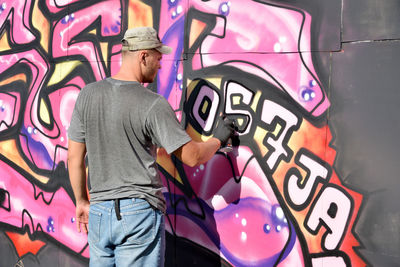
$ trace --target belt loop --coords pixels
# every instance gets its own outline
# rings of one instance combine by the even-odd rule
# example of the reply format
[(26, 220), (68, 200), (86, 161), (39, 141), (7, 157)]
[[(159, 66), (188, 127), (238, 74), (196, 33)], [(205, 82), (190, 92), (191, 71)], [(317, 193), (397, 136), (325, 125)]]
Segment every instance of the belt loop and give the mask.
[(115, 199), (114, 204), (115, 202), (115, 209), (117, 220), (121, 220), (120, 207), (119, 199)]

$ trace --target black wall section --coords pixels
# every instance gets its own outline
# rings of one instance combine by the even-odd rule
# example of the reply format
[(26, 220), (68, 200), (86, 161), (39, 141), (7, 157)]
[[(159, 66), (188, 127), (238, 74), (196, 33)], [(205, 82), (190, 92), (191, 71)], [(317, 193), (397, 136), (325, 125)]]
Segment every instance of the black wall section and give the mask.
[(343, 0), (343, 41), (375, 40), (384, 39), (393, 39), (400, 38), (400, 4), (398, 0)]
[[(329, 123), (336, 136), (334, 144), (337, 149), (336, 170), (350, 188), (356, 188), (365, 192), (364, 208), (360, 212), (360, 217), (356, 227), (356, 232), (366, 248), (360, 252), (374, 266), (400, 266), (400, 184), (399, 180), (400, 122), (399, 112), (400, 94), (400, 77), (399, 73), (400, 65), (400, 41), (350, 43), (343, 45), (343, 51), (338, 53), (332, 53), (330, 99), (332, 104), (329, 113)], [(371, 30), (382, 21), (375, 21), (375, 25)], [(396, 8), (400, 7), (399, 1)]]

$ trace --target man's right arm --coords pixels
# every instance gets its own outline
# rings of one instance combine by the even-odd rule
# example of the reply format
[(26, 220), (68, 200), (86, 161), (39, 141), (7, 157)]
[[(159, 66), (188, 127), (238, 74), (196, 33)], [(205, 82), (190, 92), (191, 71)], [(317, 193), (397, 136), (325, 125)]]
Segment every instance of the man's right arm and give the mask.
[(222, 142), (218, 139), (213, 137), (204, 142), (197, 142), (192, 140), (179, 148), (172, 153), (181, 160), (185, 164), (191, 167), (204, 163), (211, 159), (220, 147)]
[(204, 163), (211, 159), (221, 146), (225, 146), (229, 138), (233, 137), (234, 133), (235, 133), (233, 120), (222, 117), (220, 117), (218, 124), (214, 132), (214, 137), (211, 138), (204, 142), (197, 142), (192, 140), (181, 147), (172, 153), (176, 156), (185, 164), (191, 167)]

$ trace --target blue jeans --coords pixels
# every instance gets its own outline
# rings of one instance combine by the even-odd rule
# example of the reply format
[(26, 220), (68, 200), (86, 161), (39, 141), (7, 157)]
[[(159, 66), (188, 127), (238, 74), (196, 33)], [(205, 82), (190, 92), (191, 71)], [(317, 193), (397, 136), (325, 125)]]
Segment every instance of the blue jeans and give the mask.
[(103, 202), (90, 205), (89, 218), (89, 227), (88, 240), (90, 251), (90, 260), (89, 265), (92, 267), (121, 266), (144, 266), (148, 267), (157, 266), (164, 266), (165, 246), (164, 217), (161, 211), (152, 208), (148, 202), (142, 199), (135, 199), (120, 199), (119, 201), (121, 220), (117, 220), (115, 209), (115, 201), (113, 200)]

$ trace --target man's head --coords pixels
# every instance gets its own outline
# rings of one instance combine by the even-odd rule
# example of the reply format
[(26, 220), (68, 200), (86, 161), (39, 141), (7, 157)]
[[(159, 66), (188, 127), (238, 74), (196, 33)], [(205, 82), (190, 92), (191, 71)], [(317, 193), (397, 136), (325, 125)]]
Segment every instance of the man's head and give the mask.
[(139, 27), (135, 28), (129, 29), (125, 32), (124, 38), (122, 40), (123, 47), (123, 51), (132, 51), (147, 50), (154, 49), (158, 51), (163, 54), (169, 54), (172, 52), (172, 48), (167, 46), (162, 43), (157, 34), (156, 30), (150, 27)]
[(161, 67), (160, 62), (162, 58), (162, 54), (170, 54), (173, 50), (161, 42), (155, 30), (150, 27), (139, 27), (126, 30), (123, 40), (122, 41), (122, 52), (123, 58), (120, 72), (123, 74), (133, 75), (135, 80), (144, 83), (150, 83), (154, 81), (158, 71)]

